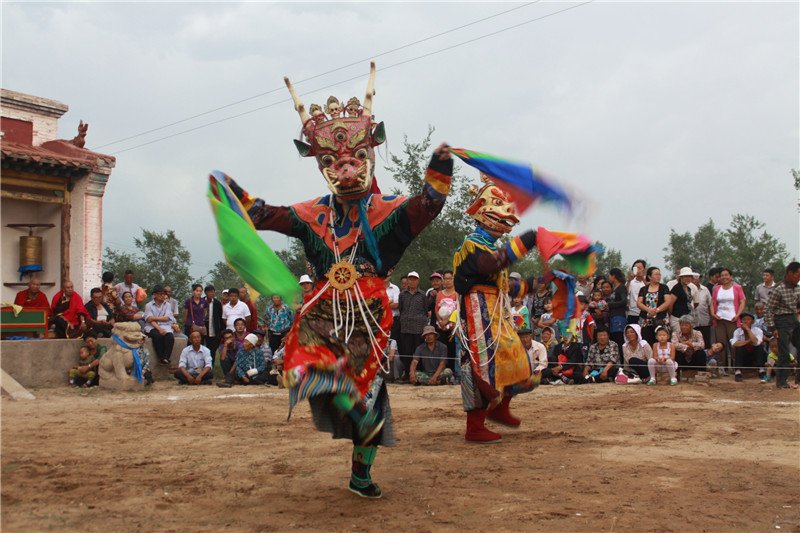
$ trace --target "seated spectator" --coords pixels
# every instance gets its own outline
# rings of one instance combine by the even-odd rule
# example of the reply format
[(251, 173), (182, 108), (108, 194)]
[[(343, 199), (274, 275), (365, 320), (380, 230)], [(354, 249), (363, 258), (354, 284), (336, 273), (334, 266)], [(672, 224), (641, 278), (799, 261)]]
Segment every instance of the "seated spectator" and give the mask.
[(222, 332), (222, 338), (219, 349), (220, 363), (223, 373), (227, 375), (232, 369), (235, 363), (237, 353), (243, 346), (240, 342), (236, 341), (233, 331), (227, 329)]
[[(285, 336), (279, 348), (272, 356), (272, 363), (270, 372), (271, 376), (268, 382), (271, 384), (277, 384), (279, 388), (284, 388), (282, 373), (284, 369), (285, 341)], [(274, 376), (275, 383), (272, 382), (272, 376)], [(396, 348), (396, 342), (394, 342), (395, 350)], [(267, 350), (270, 347), (266, 346)]]
[(52, 311), (51, 321), (54, 326), (57, 337), (75, 339), (83, 335), (87, 328), (86, 319), (88, 313), (80, 296), (74, 292), (74, 284), (70, 281), (65, 281), (62, 285), (62, 290), (56, 293), (52, 301), (51, 313)]
[(138, 303), (142, 301), (139, 297), (140, 286), (133, 282), (134, 276), (134, 272), (131, 270), (126, 270), (124, 274), (124, 282), (117, 284), (115, 288), (120, 299), (117, 303), (122, 304), (121, 295), (127, 292), (131, 293), (134, 297), (134, 301)]
[[(583, 382), (583, 375), (581, 371), (584, 361), (582, 347), (576, 336), (574, 331), (570, 331), (562, 337), (562, 342), (552, 346), (550, 353), (554, 354), (554, 359), (550, 359), (550, 355), (547, 356), (551, 362), (551, 367), (554, 372), (560, 371), (560, 378), (561, 384), (574, 384)], [(550, 383), (557, 386), (557, 380)]]
[(610, 336), (608, 328), (604, 326), (599, 326), (596, 331), (596, 337), (597, 341), (591, 345), (589, 349), (587, 362), (583, 369), (583, 378), (585, 382), (608, 382), (613, 380), (616, 376), (620, 363), (620, 358), (619, 347), (616, 342), (610, 340)]
[(69, 385), (77, 387), (83, 386), (87, 387), (91, 387), (97, 375), (96, 368), (99, 361), (91, 361), (88, 346), (82, 346), (79, 350), (79, 358), (78, 365), (72, 366), (69, 372)]
[(30, 308), (34, 307), (39, 308), (50, 308), (46, 295), (40, 291), (40, 281), (34, 277), (29, 280), (28, 288), (17, 293), (14, 302), (15, 305), (21, 306), (24, 308)]
[(656, 343), (654, 343), (652, 348), (653, 356), (648, 361), (648, 366), (650, 377), (646, 384), (649, 385), (656, 385), (657, 381), (656, 377), (658, 372), (668, 372), (670, 379), (670, 385), (674, 386), (678, 384), (676, 374), (678, 365), (675, 360), (675, 347), (670, 341), (669, 330), (667, 326), (658, 326), (655, 331), (656, 337)]
[[(778, 341), (777, 337), (773, 337), (769, 342), (769, 347), (770, 351), (766, 358), (765, 368), (766, 372), (762, 376), (762, 383), (770, 383), (772, 376), (774, 373), (774, 368), (777, 364), (778, 358)], [(798, 388), (798, 382), (800, 382), (800, 375), (797, 374), (797, 360), (793, 353), (789, 353), (790, 362), (789, 366), (792, 367), (795, 374), (795, 383), (793, 388)]]
[(145, 344), (146, 344), (147, 335), (142, 335), (138, 345), (137, 352), (141, 365), (144, 379), (146, 385), (153, 385), (153, 380), (150, 365), (150, 353)]
[(767, 346), (772, 337), (772, 332), (766, 327), (765, 318), (765, 308), (766, 304), (763, 302), (757, 302), (754, 309), (755, 319), (754, 326), (759, 328), (762, 332), (764, 337), (764, 345)]
[(212, 360), (210, 352), (207, 347), (201, 344), (202, 337), (199, 332), (192, 332), (189, 338), (189, 344), (181, 353), (178, 368), (174, 375), (181, 385), (190, 385), (211, 384), (213, 376)]
[(549, 362), (546, 348), (543, 344), (534, 340), (531, 329), (519, 329), (518, 334), (520, 340), (528, 355), (529, 359), (534, 371), (541, 374), (542, 383), (549, 383), (558, 380), (560, 383), (560, 367), (549, 368)]
[(145, 308), (145, 319), (146, 323), (144, 331), (152, 340), (156, 356), (163, 365), (169, 365), (174, 341), (174, 334), (179, 333), (179, 327), (172, 312), (172, 307), (166, 300), (165, 288), (160, 285), (156, 285), (153, 290), (153, 300), (148, 303)]
[(706, 358), (706, 367), (709, 372), (713, 373), (719, 370), (720, 359), (721, 355), (725, 348), (722, 343), (713, 343), (709, 349), (704, 350)]
[(209, 303), (207, 299), (203, 298), (203, 287), (199, 284), (192, 284), (192, 296), (186, 300), (183, 306), (184, 312), (184, 333), (188, 336), (192, 331), (196, 331), (200, 332), (202, 338), (207, 336), (207, 329), (206, 325)]
[(250, 315), (250, 311), (246, 304), (239, 301), (239, 292), (238, 288), (230, 288), (227, 293), (223, 292), (223, 300), (226, 295), (229, 301), (223, 305), (222, 317), (225, 322), (228, 329), (235, 330), (235, 321), (240, 318), (245, 320), (245, 325)]
[(384, 365), (388, 365), (388, 373), (382, 370), (380, 371), (383, 378), (386, 382), (394, 382), (403, 374), (396, 361), (399, 361), (397, 357), (397, 342), (390, 337), (384, 350)]
[(250, 385), (265, 385), (268, 379), (269, 374), (263, 354), (255, 345), (258, 340), (255, 334), (249, 333), (243, 341), (243, 346), (236, 356), (235, 368), (227, 374), (224, 382), (218, 382), (216, 386), (230, 388), (233, 384)]
[[(428, 325), (423, 328), (422, 336), (424, 343), (419, 345), (415, 350), (409, 371), (409, 379), (412, 384), (433, 385), (445, 384), (454, 373), (447, 367), (447, 346), (437, 340), (438, 334), (433, 326)], [(421, 367), (421, 371), (417, 372), (417, 367)]]
[(244, 340), (248, 333), (246, 329), (246, 323), (245, 319), (237, 318), (234, 324), (234, 339), (241, 344)]
[(629, 324), (625, 330), (625, 334), (626, 342), (623, 346), (624, 369), (635, 372), (643, 381), (648, 379), (649, 373), (648, 366), (648, 362), (652, 357), (652, 350), (649, 344), (641, 336), (641, 327), (637, 324)]
[(90, 301), (86, 307), (88, 312), (87, 323), (90, 330), (95, 332), (100, 338), (110, 338), (112, 334), (112, 329), (115, 322), (115, 317), (114, 313), (104, 301), (101, 288), (93, 288), (90, 293)]
[(265, 320), (268, 327), (269, 343), (270, 347), (273, 351), (277, 350), (283, 337), (289, 332), (293, 322), (294, 314), (288, 306), (284, 304), (282, 298), (278, 295), (273, 295), (271, 301), (272, 305), (267, 306), (265, 314)]
[[(702, 334), (700, 331), (693, 329), (694, 321), (690, 314), (682, 315), (678, 320), (678, 329), (672, 333), (671, 341), (675, 349), (678, 366), (678, 376), (679, 378), (681, 369), (688, 369), (702, 371), (707, 367), (706, 355), (704, 351), (705, 342)], [(676, 287), (681, 286), (678, 283)]]
[(548, 356), (548, 360), (552, 363), (557, 361), (557, 357), (560, 350), (559, 343), (555, 339), (555, 334), (553, 328), (549, 327), (541, 328), (541, 342), (546, 348)]
[(251, 332), (255, 334), (258, 340), (255, 346), (264, 352), (265, 347), (268, 351), (269, 357), (267, 357), (267, 352), (265, 352), (265, 360), (271, 360), (272, 352), (269, 348), (269, 346), (264, 344), (266, 336), (266, 332), (260, 329), (256, 329)]
[(122, 294), (122, 305), (118, 307), (118, 312), (116, 316), (116, 321), (123, 322), (138, 321), (143, 325), (144, 314), (134, 302), (134, 298), (130, 291)]
[(754, 325), (755, 318), (754, 315), (748, 312), (742, 312), (740, 316), (741, 326), (735, 330), (733, 336), (730, 340), (730, 344), (734, 353), (735, 369), (735, 381), (740, 383), (743, 379), (741, 370), (746, 367), (753, 368), (757, 368), (762, 378), (765, 374), (764, 366), (766, 359), (766, 354), (762, 345), (763, 341), (763, 334), (762, 330)]
[(588, 308), (589, 300), (582, 294), (577, 294), (578, 305), (582, 314), (576, 321), (575, 328), (575, 332), (581, 344), (582, 350), (585, 356), (588, 355), (588, 349), (594, 341), (596, 324), (594, 318)]
[(256, 305), (249, 299), (249, 293), (246, 287), (239, 288), (239, 300), (249, 308), (250, 316), (247, 322), (246, 328), (250, 333), (258, 329), (258, 318)]
[[(83, 337), (86, 344), (83, 348), (85, 348), (87, 353), (88, 369), (86, 368), (86, 364), (77, 367), (80, 372), (85, 374), (90, 369), (95, 375), (88, 379), (83, 383), (78, 383), (78, 385), (83, 384), (87, 387), (90, 387), (99, 384), (99, 376), (97, 370), (100, 360), (107, 350), (106, 346), (99, 344), (96, 333), (92, 331), (87, 331)], [(72, 379), (72, 372), (70, 376)]]
[(113, 285), (114, 273), (108, 271), (103, 273), (102, 278), (103, 282), (101, 288), (104, 303), (110, 308), (112, 312), (116, 315), (117, 309), (120, 299), (117, 291), (115, 285)]

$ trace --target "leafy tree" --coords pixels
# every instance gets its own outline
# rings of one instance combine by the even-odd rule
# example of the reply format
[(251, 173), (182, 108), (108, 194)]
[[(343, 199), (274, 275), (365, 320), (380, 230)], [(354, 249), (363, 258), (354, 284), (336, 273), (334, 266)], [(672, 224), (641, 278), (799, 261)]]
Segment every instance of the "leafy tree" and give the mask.
[(710, 218), (707, 223), (700, 226), (694, 234), (687, 232), (679, 234), (671, 228), (668, 246), (664, 248), (665, 253), (666, 270), (672, 273), (681, 268), (687, 266), (691, 267), (694, 271), (705, 275), (710, 268), (728, 262), (730, 257), (730, 246), (724, 232), (715, 227), (714, 223)]
[(305, 253), (302, 244), (298, 239), (290, 238), (287, 249), (277, 251), (276, 254), (284, 263), (289, 270), (298, 278), (302, 275), (307, 273), (307, 263)]
[(244, 283), (240, 276), (230, 267), (226, 261), (217, 261), (209, 272), (204, 276), (205, 282), (214, 286), (218, 297), (221, 291), (233, 287), (243, 287)]
[(102, 263), (103, 270), (114, 272), (116, 281), (122, 281), (125, 270), (130, 269), (135, 272), (135, 282), (151, 293), (155, 284), (169, 285), (173, 290), (173, 297), (182, 302), (190, 296), (192, 279), (189, 273), (189, 266), (191, 262), (191, 255), (172, 230), (160, 233), (142, 228), (142, 237), (134, 237), (134, 242), (137, 252), (133, 254), (107, 248)]
[(607, 276), (609, 271), (613, 268), (619, 268), (624, 271), (621, 253), (620, 251), (612, 248), (606, 248), (600, 241), (596, 241), (598, 245), (603, 247), (603, 250), (597, 254), (596, 261), (597, 265), (596, 272)]
[(756, 286), (761, 283), (763, 270), (768, 267), (774, 268), (779, 278), (788, 257), (786, 246), (775, 237), (763, 230), (760, 235), (756, 233), (764, 228), (765, 224), (749, 215), (735, 214), (732, 219), (731, 226), (724, 232), (730, 247), (727, 265), (732, 271), (738, 283), (742, 285), (748, 300), (753, 300)]
[[(452, 269), (453, 255), (465, 237), (474, 227), (474, 221), (464, 212), (473, 199), (469, 193), (470, 181), (455, 169), (450, 192), (441, 213), (434, 220), (411, 244), (394, 270), (402, 275), (413, 270), (418, 271), (424, 281), (434, 270)], [(393, 194), (416, 195), (423, 189), (425, 174), (430, 156), (431, 138), (435, 128), (429, 126), (427, 134), (421, 142), (413, 143), (404, 135), (402, 155), (390, 154), (391, 164), (385, 168), (403, 188), (394, 189)]]

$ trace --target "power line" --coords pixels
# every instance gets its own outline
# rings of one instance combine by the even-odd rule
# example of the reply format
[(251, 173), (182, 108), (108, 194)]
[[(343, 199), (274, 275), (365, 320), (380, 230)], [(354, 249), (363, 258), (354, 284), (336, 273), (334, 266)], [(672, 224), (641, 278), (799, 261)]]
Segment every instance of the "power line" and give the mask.
[[(538, 17), (489, 33), (443, 48), (378, 69), (383, 71), (422, 59), (494, 36), (504, 32), (572, 10), (594, 2), (596, 0), (590, 0)], [(207, 123), (185, 130), (114, 152), (112, 155), (116, 155), (201, 129), (285, 103), (290, 102), (290, 97), (276, 102)], [(364, 75), (360, 75), (323, 86), (314, 90), (304, 92), (300, 96), (305, 96), (319, 91), (341, 85), (362, 78)], [(274, 92), (279, 89), (275, 89), (269, 92)]]
[[(537, 3), (542, 0), (537, 0), (500, 12), (436, 34), (418, 40), (342, 66), (295, 82), (296, 85), (322, 77), (356, 65), (362, 64), (366, 61), (387, 55), (448, 34), (511, 12)], [(187, 117), (170, 123), (96, 147), (95, 150), (100, 149), (151, 133), (195, 119), (251, 100), (283, 90), (283, 85), (271, 90), (264, 92)]]

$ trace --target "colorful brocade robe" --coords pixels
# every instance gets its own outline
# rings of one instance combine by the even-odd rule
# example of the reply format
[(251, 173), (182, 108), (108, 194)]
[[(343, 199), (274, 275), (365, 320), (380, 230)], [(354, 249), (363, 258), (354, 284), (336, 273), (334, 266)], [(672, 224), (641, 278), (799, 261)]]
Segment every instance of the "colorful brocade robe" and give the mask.
[(477, 227), (474, 232), (466, 237), (454, 256), (454, 277), (455, 287), (461, 298), (461, 330), (467, 337), (463, 343), (469, 354), (467, 362), (472, 372), (472, 389), (463, 388), (465, 409), (487, 407), (486, 402), (497, 401), (506, 395), (511, 395), (530, 390), (527, 385), (532, 375), (536, 362), (532, 361), (520, 341), (513, 324), (508, 296), (508, 281), (506, 267), (526, 254), (535, 244), (535, 232), (531, 231), (514, 238), (508, 244), (498, 247), (494, 238), (483, 227)]
[[(260, 199), (254, 199), (235, 184), (230, 185), (258, 230), (272, 230), (300, 239), (304, 249), (309, 269), (318, 281), (314, 293), (305, 299), (317, 298), (305, 311), (298, 314), (286, 340), (285, 373), (304, 377), (294, 386), (295, 402), (317, 394), (346, 392), (364, 397), (379, 368), (378, 361), (389, 339), (373, 325), (375, 321), (386, 334), (391, 330), (392, 314), (382, 280), (396, 265), (411, 242), (441, 211), (450, 188), (453, 160), (440, 160), (434, 157), (429, 164), (422, 193), (412, 197), (372, 194), (368, 198), (366, 215), (377, 244), (381, 265), (380, 270), (359, 229), (360, 220), (357, 207), (353, 206), (347, 211), (329, 195), (289, 206), (270, 206)], [(318, 294), (327, 281), (326, 275), (337, 261), (335, 252), (337, 248), (341, 258), (350, 258), (355, 246), (352, 262), (359, 276), (355, 287), (348, 292), (358, 291), (374, 322), (366, 323), (358, 309), (353, 315), (352, 333), (347, 342), (332, 333), (334, 328), (334, 290), (330, 287), (322, 294)], [(379, 354), (369, 339), (368, 328), (374, 333), (380, 349)], [(346, 297), (340, 292), (338, 299), (344, 307)]]

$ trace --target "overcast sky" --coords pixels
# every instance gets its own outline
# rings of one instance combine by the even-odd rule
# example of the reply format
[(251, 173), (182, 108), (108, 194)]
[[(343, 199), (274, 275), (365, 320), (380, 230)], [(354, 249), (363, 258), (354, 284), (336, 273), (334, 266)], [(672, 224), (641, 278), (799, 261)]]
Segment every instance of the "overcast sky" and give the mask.
[[(670, 230), (693, 231), (710, 218), (723, 229), (737, 212), (754, 215), (798, 257), (798, 212), (790, 168), (800, 168), (798, 148), (800, 49), (798, 3), (567, 3), (563, 2), (515, 3), (18, 3), (3, 1), (2, 8), (2, 87), (58, 100), (71, 107), (60, 123), (59, 137), (73, 138), (80, 120), (90, 123), (86, 148), (118, 157), (104, 196), (104, 246), (130, 251), (141, 227), (158, 231), (173, 229), (193, 256), (192, 274), (202, 276), (222, 255), (206, 196), (208, 171), (218, 168), (230, 174), (250, 192), (278, 205), (293, 204), (328, 192), (313, 160), (299, 158), (291, 142), (301, 128), (281, 79), (288, 74), (306, 104), (323, 103), (331, 93), (341, 100), (364, 96), (370, 58), (378, 67), (374, 113), (387, 126), (389, 152), (400, 152), (404, 135), (421, 140), (429, 124), (436, 127), (433, 141), (533, 162), (593, 200), (586, 219), (571, 221), (552, 208), (539, 205), (524, 215), (519, 229), (541, 225), (555, 230), (582, 231), (620, 252), (627, 263), (640, 256), (660, 266)], [(249, 98), (244, 102), (119, 143), (111, 143)], [(411, 46), (404, 46), (514, 8), (518, 9)], [(285, 236), (263, 234), (274, 250), (288, 246)], [(376, 175), (386, 191), (390, 180), (379, 158)], [(206, 128), (202, 125), (239, 115)], [(306, 82), (301, 80), (339, 69)]]

